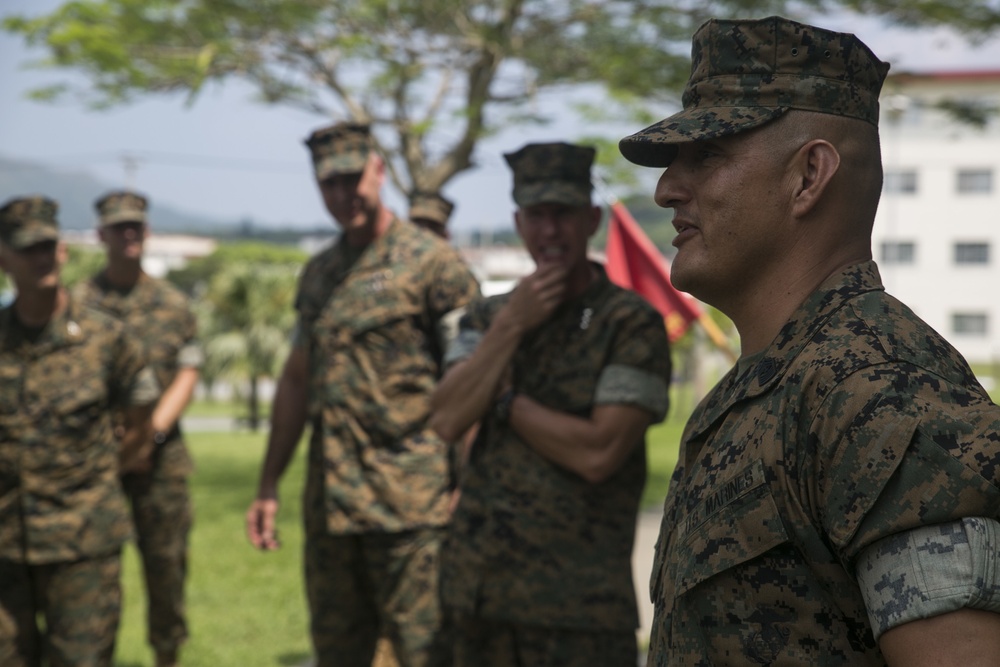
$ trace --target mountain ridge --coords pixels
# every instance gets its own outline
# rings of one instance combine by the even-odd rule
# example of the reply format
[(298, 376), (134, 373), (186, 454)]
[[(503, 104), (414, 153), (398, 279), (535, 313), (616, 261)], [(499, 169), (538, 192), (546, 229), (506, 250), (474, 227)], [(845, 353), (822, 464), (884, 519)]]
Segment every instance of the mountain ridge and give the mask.
[[(58, 202), (59, 206), (58, 218), (61, 228), (68, 230), (84, 230), (93, 228), (96, 223), (96, 215), (93, 206), (96, 197), (117, 187), (105, 183), (83, 169), (60, 169), (43, 163), (0, 155), (0, 204), (13, 197), (42, 194)], [(235, 221), (227, 221), (182, 210), (166, 205), (157, 204), (154, 199), (150, 204), (149, 215), (157, 231), (206, 235), (219, 232), (229, 232), (238, 227), (239, 223)]]

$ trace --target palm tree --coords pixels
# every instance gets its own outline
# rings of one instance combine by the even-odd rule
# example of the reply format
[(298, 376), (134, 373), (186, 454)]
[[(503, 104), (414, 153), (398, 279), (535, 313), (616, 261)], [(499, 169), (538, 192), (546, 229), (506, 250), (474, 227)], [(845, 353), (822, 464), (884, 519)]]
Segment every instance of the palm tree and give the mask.
[(259, 384), (263, 378), (276, 377), (289, 349), (289, 338), (295, 319), (293, 305), (298, 267), (284, 264), (230, 264), (212, 277), (202, 298), (209, 315), (202, 320), (207, 365), (216, 377), (228, 380), (238, 387), (245, 387), (248, 410), (248, 426), (255, 432), (260, 425)]

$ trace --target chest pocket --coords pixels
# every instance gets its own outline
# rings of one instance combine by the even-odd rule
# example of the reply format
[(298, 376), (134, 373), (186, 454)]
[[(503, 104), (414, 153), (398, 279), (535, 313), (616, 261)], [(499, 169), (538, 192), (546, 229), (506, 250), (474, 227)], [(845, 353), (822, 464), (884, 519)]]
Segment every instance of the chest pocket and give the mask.
[(69, 433), (83, 433), (96, 422), (104, 418), (107, 411), (106, 393), (102, 384), (97, 379), (91, 379), (72, 386), (71, 390), (57, 397), (51, 401), (49, 408), (56, 425), (59, 429)]
[[(353, 274), (335, 290), (315, 320), (313, 333), (318, 341), (337, 346), (350, 345), (354, 340), (371, 334), (393, 338), (393, 330), (399, 328), (398, 323), (407, 323), (407, 329), (412, 329), (412, 322), (423, 314), (423, 299), (411, 276), (389, 269)], [(396, 340), (397, 345), (407, 341)]]
[(689, 530), (679, 541), (679, 564), (676, 581), (676, 593), (679, 597), (714, 576), (736, 567), (761, 555), (789, 540), (776, 503), (766, 482), (762, 460), (757, 460), (738, 473), (711, 487), (696, 507), (694, 518), (689, 517)]

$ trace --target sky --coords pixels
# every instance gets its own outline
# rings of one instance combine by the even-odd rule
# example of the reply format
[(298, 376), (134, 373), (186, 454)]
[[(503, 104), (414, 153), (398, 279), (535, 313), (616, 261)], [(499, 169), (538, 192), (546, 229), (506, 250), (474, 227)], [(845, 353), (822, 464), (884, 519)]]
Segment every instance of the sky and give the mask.
[[(208, 89), (189, 107), (181, 97), (156, 97), (108, 111), (91, 111), (72, 99), (53, 104), (34, 103), (24, 97), (28, 89), (58, 81), (75, 80), (72, 74), (27, 68), (27, 64), (44, 56), (44, 51), (28, 49), (21, 38), (0, 31), (0, 157), (21, 159), (68, 171), (87, 172), (112, 187), (132, 186), (148, 194), (154, 201), (182, 210), (226, 221), (251, 220), (262, 226), (312, 226), (328, 224), (329, 218), (317, 193), (303, 140), (314, 128), (327, 124), (327, 119), (300, 110), (254, 103), (250, 87), (238, 82)], [(567, 141), (596, 132), (563, 112), (555, 126), (511, 129), (481, 143), (474, 158), (478, 166), (454, 178), (443, 192), (457, 203), (451, 226), (459, 233), (484, 226), (503, 227), (511, 221), (510, 176), (501, 153), (515, 150), (528, 141)], [(1000, 34), (976, 47), (951, 30), (911, 31), (887, 28), (871, 18), (816, 18), (819, 26), (856, 33), (881, 59), (890, 61), (893, 72), (1000, 69)], [(15, 14), (31, 16), (49, 12), (60, 4), (60, 0), (1, 0), (0, 16)], [(388, 206), (405, 215), (404, 199), (390, 187), (385, 191)], [(125, 169), (127, 155), (136, 158), (132, 172)], [(614, 140), (625, 134), (614, 127)], [(0, 193), (4, 199), (19, 193)], [(558, 110), (558, 100), (548, 102)]]

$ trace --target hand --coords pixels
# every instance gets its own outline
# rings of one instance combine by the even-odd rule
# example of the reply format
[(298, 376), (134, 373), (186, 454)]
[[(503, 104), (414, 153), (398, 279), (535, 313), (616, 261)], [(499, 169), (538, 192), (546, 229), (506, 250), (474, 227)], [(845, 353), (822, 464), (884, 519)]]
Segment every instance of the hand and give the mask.
[(246, 514), (246, 527), (249, 540), (255, 548), (266, 551), (280, 549), (280, 544), (275, 526), (275, 519), (279, 505), (277, 498), (257, 498), (251, 504)]
[(122, 457), (120, 464), (120, 474), (140, 474), (152, 472), (152, 460), (154, 449), (153, 442), (146, 443), (133, 455), (129, 457)]
[(518, 283), (505, 307), (507, 317), (511, 318), (523, 331), (529, 331), (547, 320), (563, 300), (566, 288), (567, 267), (553, 264), (542, 266)]

